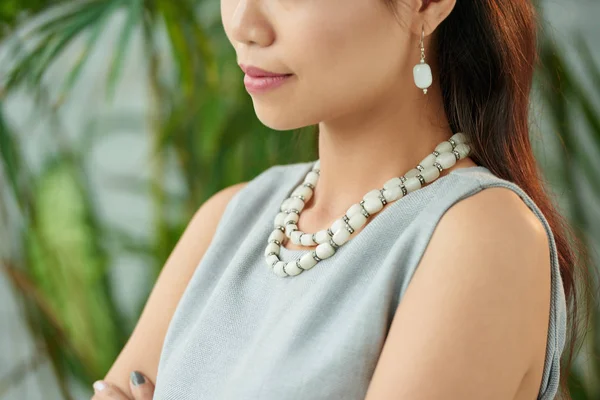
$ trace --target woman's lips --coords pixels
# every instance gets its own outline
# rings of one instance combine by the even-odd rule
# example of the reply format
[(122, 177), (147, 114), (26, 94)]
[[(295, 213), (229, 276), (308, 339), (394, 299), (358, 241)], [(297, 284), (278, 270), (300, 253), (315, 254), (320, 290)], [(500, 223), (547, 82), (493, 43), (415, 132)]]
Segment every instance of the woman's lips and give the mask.
[(248, 92), (253, 93), (263, 93), (280, 86), (288, 81), (293, 75), (293, 74), (280, 75), (276, 74), (272, 76), (252, 76), (247, 73), (244, 77), (244, 83), (246, 88)]
[(293, 74), (282, 74), (269, 71), (256, 67), (243, 64), (238, 64), (245, 74), (244, 79), (245, 86), (248, 92), (253, 93), (262, 93), (280, 86), (284, 83), (288, 81)]

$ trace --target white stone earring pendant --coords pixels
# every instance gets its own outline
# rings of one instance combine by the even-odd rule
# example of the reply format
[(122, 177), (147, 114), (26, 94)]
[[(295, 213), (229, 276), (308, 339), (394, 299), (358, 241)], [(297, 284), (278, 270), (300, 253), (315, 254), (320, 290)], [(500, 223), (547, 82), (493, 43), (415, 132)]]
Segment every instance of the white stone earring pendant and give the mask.
[(432, 74), (430, 66), (425, 62), (424, 35), (424, 27), (423, 27), (420, 41), (421, 57), (420, 62), (414, 66), (413, 71), (413, 75), (415, 83), (417, 87), (423, 90), (424, 94), (428, 93), (427, 92), (427, 88), (431, 87), (432, 81)]

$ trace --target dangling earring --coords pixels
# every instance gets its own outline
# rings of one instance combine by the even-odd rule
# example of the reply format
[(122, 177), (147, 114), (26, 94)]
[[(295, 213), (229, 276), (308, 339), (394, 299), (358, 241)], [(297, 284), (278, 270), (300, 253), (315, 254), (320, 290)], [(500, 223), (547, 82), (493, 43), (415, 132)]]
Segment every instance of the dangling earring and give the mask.
[(424, 94), (428, 93), (427, 92), (427, 88), (431, 87), (432, 81), (432, 75), (430, 66), (425, 62), (424, 37), (424, 27), (423, 25), (420, 42), (421, 56), (420, 62), (414, 66), (413, 71), (413, 75), (415, 83), (417, 87), (423, 90)]

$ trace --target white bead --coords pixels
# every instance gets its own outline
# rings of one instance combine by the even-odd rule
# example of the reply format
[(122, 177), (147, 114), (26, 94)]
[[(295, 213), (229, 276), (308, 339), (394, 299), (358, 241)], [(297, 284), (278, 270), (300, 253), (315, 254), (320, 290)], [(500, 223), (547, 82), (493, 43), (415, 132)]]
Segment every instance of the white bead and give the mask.
[(320, 244), (329, 241), (330, 237), (327, 231), (328, 230), (319, 230), (315, 235), (316, 242)]
[(269, 253), (273, 252), (277, 254), (281, 253), (280, 252), (280, 246), (275, 243), (268, 243), (268, 245), (266, 247), (264, 254), (266, 256), (268, 256)]
[(309, 183), (313, 185), (314, 186), (316, 186), (319, 176), (319, 174), (314, 171), (311, 170), (306, 176), (304, 180), (305, 183)]
[(348, 223), (354, 230), (358, 229), (364, 225), (366, 223), (367, 219), (363, 214), (355, 214), (349, 219)]
[(398, 177), (394, 177), (386, 182), (383, 186), (384, 189), (391, 188), (398, 186), (400, 186), (402, 183), (401, 179)]
[(341, 229), (336, 232), (332, 238), (336, 244), (340, 245), (340, 246), (347, 242), (350, 238), (350, 234), (348, 230), (346, 229)]
[(292, 195), (296, 196), (300, 195), (305, 197), (304, 201), (307, 202), (311, 198), (313, 194), (313, 190), (306, 186), (302, 185), (298, 187), (292, 192)]
[(357, 213), (361, 213), (362, 211), (362, 207), (359, 205), (361, 204), (353, 204), (346, 212), (345, 214), (350, 218), (353, 215)]
[(280, 277), (284, 277), (289, 276), (283, 271), (283, 267), (287, 264), (286, 263), (282, 261), (278, 261), (273, 267), (273, 273), (274, 271), (276, 275)]
[[(330, 229), (333, 233), (337, 232), (340, 229), (345, 229), (345, 221), (342, 219), (338, 219), (331, 225)], [(329, 240), (328, 238), (327, 240)]]
[(420, 174), (420, 171), (417, 169), (415, 168), (410, 170), (403, 176), (408, 179), (409, 178), (415, 177), (415, 176)]
[(289, 203), (289, 207), (287, 208), (294, 209), (295, 209), (299, 211), (302, 211), (304, 207), (305, 203), (301, 199), (297, 198), (291, 198), (290, 202)]
[(378, 198), (381, 194), (379, 190), (377, 189), (373, 189), (366, 194), (364, 195), (363, 200), (365, 200), (368, 198)]
[(424, 167), (433, 166), (434, 162), (435, 162), (436, 158), (435, 154), (431, 153), (429, 155), (422, 160), (419, 164)]
[(426, 63), (422, 62), (415, 65), (413, 69), (413, 73), (414, 81), (417, 87), (421, 89), (425, 89), (431, 86), (432, 82), (432, 74), (430, 66)]
[(294, 244), (298, 245), (302, 244), (300, 242), (300, 237), (303, 233), (300, 231), (296, 230), (296, 231), (291, 232), (290, 237), (291, 240)]
[(456, 158), (454, 154), (452, 153), (441, 153), (437, 158), (437, 162), (445, 169), (452, 167), (456, 162)]
[(461, 159), (466, 158), (470, 151), (470, 146), (467, 144), (465, 144), (461, 143), (456, 146), (455, 149), (459, 154)]
[(364, 202), (363, 206), (369, 214), (373, 214), (380, 211), (383, 207), (383, 204), (382, 204), (380, 199), (378, 198), (369, 197), (365, 199), (364, 198)]
[(285, 224), (285, 219), (288, 214), (286, 212), (280, 211), (276, 216), (274, 222), (274, 227), (280, 226), (284, 226)]
[(400, 186), (397, 186), (393, 188), (386, 189), (383, 191), (384, 197), (385, 198), (387, 202), (392, 202), (402, 197), (403, 193)]
[(427, 166), (421, 173), (426, 182), (429, 183), (433, 181), (439, 177), (440, 173), (440, 172), (437, 167), (433, 166)]
[(291, 212), (287, 214), (284, 220), (284, 225), (288, 223), (288, 221), (292, 221), (297, 222), (299, 219), (299, 215), (294, 212)]
[(285, 225), (285, 232), (287, 237), (291, 237), (290, 236), (293, 231), (298, 229), (297, 225), (293, 224), (289, 224)]
[(266, 257), (266, 262), (268, 266), (270, 266), (274, 264), (280, 258), (276, 255), (271, 255)]
[(286, 198), (282, 203), (280, 209), (281, 211), (285, 211), (290, 208), (289, 205), (292, 199), (290, 198)]
[(453, 150), (451, 142), (445, 141), (436, 146), (435, 151), (439, 152), (440, 153), (445, 153), (450, 152)]
[(457, 132), (451, 136), (451, 139), (458, 143), (467, 143), (468, 140), (467, 135), (461, 132)]
[(289, 275), (294, 276), (295, 276), (301, 273), (302, 271), (296, 264), (296, 260), (288, 262), (285, 266), (285, 270)]
[(318, 160), (314, 163), (312, 168), (313, 170), (316, 169), (320, 169), (320, 159)]
[(272, 240), (277, 240), (280, 242), (282, 242), (285, 237), (285, 235), (281, 230), (277, 229), (276, 229), (274, 230), (273, 230), (268, 238), (267, 242), (271, 241)]
[(411, 177), (404, 182), (405, 187), (409, 193), (421, 188), (421, 183), (418, 178), (414, 177)]
[(306, 233), (300, 236), (300, 244), (304, 246), (312, 246), (316, 244), (313, 240), (312, 238), (312, 234)]
[(331, 257), (335, 252), (335, 250), (328, 241), (324, 243), (320, 244), (315, 249), (317, 257), (321, 259), (325, 259)]
[(318, 263), (314, 258), (312, 255), (312, 252), (308, 252), (301, 257), (299, 262), (301, 267), (307, 270), (313, 267)]

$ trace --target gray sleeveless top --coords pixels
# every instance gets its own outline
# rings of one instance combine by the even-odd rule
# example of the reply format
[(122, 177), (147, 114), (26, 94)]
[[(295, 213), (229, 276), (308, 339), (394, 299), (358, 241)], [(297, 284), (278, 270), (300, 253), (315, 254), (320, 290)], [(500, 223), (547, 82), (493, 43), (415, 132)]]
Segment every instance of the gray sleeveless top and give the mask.
[[(499, 186), (509, 188), (518, 194), (545, 226), (551, 250), (551, 306), (543, 379), (538, 399), (554, 399), (558, 387), (560, 360), (566, 337), (566, 305), (554, 239), (547, 221), (527, 194), (514, 183), (500, 179), (483, 166), (457, 169), (391, 204), (373, 216), (368, 224), (330, 258), (320, 262), (310, 270), (293, 277), (279, 278), (266, 265), (264, 254), (267, 239), (273, 228), (273, 220), (282, 202), (301, 181), (312, 166), (313, 161), (270, 167), (251, 180), (228, 204), (209, 247), (194, 273), (172, 317), (160, 356), (154, 400), (257, 400), (348, 400), (364, 398), (393, 317), (440, 217), (453, 204), (488, 187)], [(281, 248), (282, 260), (292, 260), (306, 251)]]

